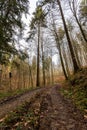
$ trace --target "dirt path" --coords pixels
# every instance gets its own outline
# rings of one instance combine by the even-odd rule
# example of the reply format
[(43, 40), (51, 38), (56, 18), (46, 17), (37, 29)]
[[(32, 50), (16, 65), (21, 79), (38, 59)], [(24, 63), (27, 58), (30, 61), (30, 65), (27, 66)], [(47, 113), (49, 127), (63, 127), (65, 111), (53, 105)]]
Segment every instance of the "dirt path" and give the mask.
[(16, 97), (12, 97), (9, 101), (9, 99), (5, 101), (2, 101), (4, 102), (0, 104), (0, 118), (2, 118), (3, 117), (11, 111), (15, 110), (18, 106), (22, 105), (25, 101), (29, 102), (33, 96), (33, 99), (37, 93), (39, 93), (44, 90), (44, 88), (40, 88), (42, 89), (39, 89), (32, 91), (26, 93), (18, 96)]
[[(71, 102), (71, 101), (66, 100), (60, 93), (59, 91), (60, 87), (56, 85), (55, 86), (46, 88), (43, 89), (43, 88), (39, 90), (35, 90), (34, 92), (28, 93), (15, 100), (10, 102), (6, 104), (3, 104), (0, 108), (0, 116), (2, 116), (2, 113), (5, 114), (9, 111), (14, 109), (15, 108), (19, 105), (23, 103), (25, 100), (28, 101), (29, 101), (31, 97), (36, 97), (34, 96), (38, 93), (39, 95), (37, 99), (36, 98), (33, 100), (40, 102), (37, 105), (39, 104), (39, 116), (38, 125), (37, 129), (31, 129), (34, 130), (87, 130), (87, 120), (85, 120), (83, 115), (82, 114)], [(33, 107), (36, 106), (32, 103), (31, 107), (35, 109), (37, 107)], [(29, 130), (27, 129), (32, 130), (28, 128), (28, 125), (27, 128), (28, 129), (24, 128), (22, 129), (25, 130), (23, 129)], [(3, 109), (3, 113), (2, 111)], [(5, 111), (7, 112), (4, 112)]]
[(85, 121), (83, 116), (82, 116), (81, 112), (74, 107), (72, 103), (64, 99), (62, 95), (59, 92), (59, 88), (56, 86), (49, 89), (49, 90), (43, 98), (41, 106), (41, 112), (40, 125), (39, 130), (87, 130), (87, 121)]

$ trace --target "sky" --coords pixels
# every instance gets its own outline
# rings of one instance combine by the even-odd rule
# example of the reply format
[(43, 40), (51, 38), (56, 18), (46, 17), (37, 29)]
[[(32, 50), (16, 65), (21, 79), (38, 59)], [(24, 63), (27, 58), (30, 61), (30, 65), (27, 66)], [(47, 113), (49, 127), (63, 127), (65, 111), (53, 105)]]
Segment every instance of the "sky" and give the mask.
[(29, 0), (30, 2), (30, 10), (29, 11), (31, 15), (32, 13), (35, 9), (37, 0)]
[(24, 24), (25, 22), (28, 26), (32, 16), (32, 13), (35, 11), (36, 5), (37, 0), (29, 0), (30, 4), (29, 5), (29, 15), (27, 15), (27, 19), (24, 14), (22, 18), (24, 22)]

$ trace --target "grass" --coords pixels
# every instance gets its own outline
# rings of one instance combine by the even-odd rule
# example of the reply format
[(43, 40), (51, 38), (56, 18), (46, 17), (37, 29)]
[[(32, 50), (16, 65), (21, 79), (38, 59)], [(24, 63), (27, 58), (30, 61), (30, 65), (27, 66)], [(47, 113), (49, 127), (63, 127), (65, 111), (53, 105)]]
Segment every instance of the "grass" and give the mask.
[(19, 89), (8, 91), (4, 91), (0, 92), (0, 100), (1, 100), (14, 96), (22, 94), (28, 91), (34, 90), (35, 88), (30, 87), (28, 88)]
[(87, 110), (87, 68), (81, 70), (80, 71), (71, 77), (71, 85), (68, 81), (64, 82), (64, 85), (63, 86), (65, 87), (61, 88), (61, 90), (62, 94), (68, 98), (70, 98), (73, 102), (79, 109), (83, 111)]
[[(11, 97), (25, 93), (29, 91), (31, 91), (41, 88), (41, 86), (39, 87), (33, 87), (25, 88), (27, 87), (18, 89), (12, 90), (0, 90), (0, 101), (4, 99), (6, 99), (10, 97)], [(43, 85), (42, 87), (44, 87)]]

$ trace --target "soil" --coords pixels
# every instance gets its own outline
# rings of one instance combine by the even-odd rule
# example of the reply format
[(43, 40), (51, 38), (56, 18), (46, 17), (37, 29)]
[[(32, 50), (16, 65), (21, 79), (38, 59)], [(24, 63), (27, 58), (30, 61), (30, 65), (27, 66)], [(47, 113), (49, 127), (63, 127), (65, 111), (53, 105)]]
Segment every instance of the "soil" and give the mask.
[[(19, 105), (26, 101), (30, 101), (32, 97), (35, 101), (34, 103), (32, 103), (31, 107), (35, 109), (35, 103), (36, 102), (38, 101), (39, 107), (39, 112), (38, 127), (34, 129), (31, 130), (34, 130), (87, 130), (87, 119), (84, 119), (84, 116), (81, 111), (77, 109), (75, 105), (69, 100), (62, 96), (60, 92), (60, 85), (55, 85), (55, 86), (44, 88), (42, 88), (38, 90), (32, 91), (34, 92), (27, 93), (23, 95), (22, 95), (15, 100), (8, 101), (7, 103), (0, 105), (0, 117), (4, 116), (6, 114), (10, 111), (14, 109)], [(32, 129), (27, 128), (29, 127), (27, 126), (26, 130), (30, 130)], [(37, 99), (35, 95), (39, 95), (37, 97)], [(36, 106), (37, 107), (38, 109), (38, 106)], [(24, 128), (22, 129), (24, 130)]]
[(24, 94), (20, 94), (12, 97), (10, 97), (1, 101), (0, 102), (0, 118), (4, 117), (5, 115), (14, 110), (19, 106), (26, 102), (29, 102), (33, 96), (33, 99), (37, 93), (39, 93), (45, 89), (46, 88), (39, 88), (41, 89), (37, 89), (33, 91), (25, 92)]

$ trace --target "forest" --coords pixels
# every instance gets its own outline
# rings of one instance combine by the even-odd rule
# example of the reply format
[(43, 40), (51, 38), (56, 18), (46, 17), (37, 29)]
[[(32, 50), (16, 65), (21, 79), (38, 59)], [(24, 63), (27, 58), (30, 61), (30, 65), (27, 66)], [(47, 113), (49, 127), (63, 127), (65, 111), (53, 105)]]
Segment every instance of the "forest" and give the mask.
[[(0, 0), (0, 130), (63, 130), (87, 130), (87, 0), (39, 0), (34, 1), (28, 0)], [(35, 1), (36, 7), (32, 7), (31, 4)], [(31, 14), (31, 8), (34, 11)]]
[[(37, 1), (35, 10), (33, 13), (28, 25), (23, 21), (23, 14), (27, 19), (27, 15), (29, 15), (29, 0), (23, 0), (15, 1), (10, 0), (6, 1), (1, 0), (0, 3), (0, 90), (10, 91), (18, 89), (25, 89), (33, 87), (38, 87), (53, 84), (57, 82), (62, 79), (70, 80), (70, 76), (74, 73), (74, 74), (87, 65), (87, 45), (86, 47), (87, 41), (87, 8), (85, 0), (80, 1), (78, 0), (61, 0), (63, 1), (55, 0), (41, 0)], [(56, 61), (54, 59), (56, 55)]]
[[(87, 0), (35, 0), (36, 7), (33, 9), (30, 4), (35, 1), (27, 0), (0, 0), (0, 130), (63, 130), (87, 130)], [(31, 8), (34, 11), (31, 15)], [(13, 112), (9, 114), (8, 112)]]

